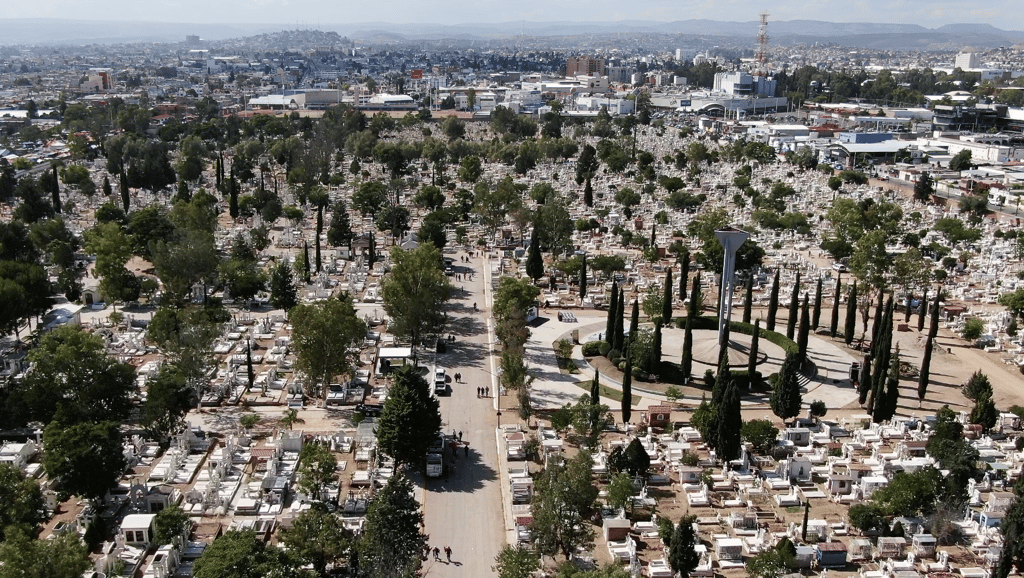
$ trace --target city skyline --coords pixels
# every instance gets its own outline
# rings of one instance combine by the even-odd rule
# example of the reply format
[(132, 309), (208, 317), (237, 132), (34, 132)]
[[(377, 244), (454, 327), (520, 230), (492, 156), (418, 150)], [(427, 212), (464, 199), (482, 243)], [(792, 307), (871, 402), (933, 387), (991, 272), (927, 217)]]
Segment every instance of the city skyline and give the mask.
[(709, 9), (707, 3), (642, 0), (625, 5), (604, 0), (589, 3), (584, 13), (575, 4), (554, 5), (536, 0), (527, 0), (515, 4), (501, 3), (490, 0), (474, 3), (443, 1), (412, 2), (405, 0), (390, 4), (386, 12), (371, 4), (341, 6), (316, 0), (230, 0), (218, 3), (200, 2), (196, 0), (167, 0), (157, 3), (140, 3), (123, 0), (87, 0), (71, 3), (59, 0), (41, 0), (35, 3), (9, 5), (5, 17), (19, 19), (37, 18), (103, 20), (113, 23), (132, 21), (209, 24), (271, 24), (330, 30), (335, 25), (382, 24), (492, 24), (509, 23), (648, 21), (665, 22), (698, 19), (732, 22), (755, 21), (761, 12), (770, 12), (772, 21), (817, 20), (841, 23), (869, 23), (912, 25), (934, 28), (952, 24), (987, 24), (1004, 29), (1015, 28), (1005, 18), (1020, 6), (1011, 0), (980, 2), (898, 0), (894, 3), (875, 0), (810, 2), (775, 5), (747, 0), (722, 0)]

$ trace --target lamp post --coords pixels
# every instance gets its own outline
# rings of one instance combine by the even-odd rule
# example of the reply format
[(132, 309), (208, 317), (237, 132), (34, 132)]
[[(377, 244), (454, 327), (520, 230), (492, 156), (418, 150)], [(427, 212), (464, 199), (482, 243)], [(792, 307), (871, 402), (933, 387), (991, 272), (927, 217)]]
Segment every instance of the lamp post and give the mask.
[(732, 300), (735, 287), (735, 257), (740, 246), (749, 238), (749, 234), (739, 229), (730, 227), (714, 232), (724, 250), (723, 268), (720, 286), (721, 294), (719, 314), (719, 345), (725, 347), (726, 328), (731, 315)]

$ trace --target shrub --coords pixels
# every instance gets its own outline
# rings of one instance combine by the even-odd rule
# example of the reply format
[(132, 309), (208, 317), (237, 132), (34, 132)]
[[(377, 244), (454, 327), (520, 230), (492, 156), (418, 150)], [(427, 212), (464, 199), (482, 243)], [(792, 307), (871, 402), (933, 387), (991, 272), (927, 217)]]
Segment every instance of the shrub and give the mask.
[(599, 353), (603, 356), (607, 356), (612, 346), (607, 342), (599, 342)]
[(616, 364), (619, 362), (615, 361), (623, 356), (621, 350), (615, 349), (609, 349), (606, 355), (612, 362)]
[(596, 356), (600, 354), (600, 349), (602, 345), (607, 345), (607, 343), (602, 341), (592, 341), (585, 343), (582, 347), (582, 352), (583, 356), (588, 357), (592, 357)]

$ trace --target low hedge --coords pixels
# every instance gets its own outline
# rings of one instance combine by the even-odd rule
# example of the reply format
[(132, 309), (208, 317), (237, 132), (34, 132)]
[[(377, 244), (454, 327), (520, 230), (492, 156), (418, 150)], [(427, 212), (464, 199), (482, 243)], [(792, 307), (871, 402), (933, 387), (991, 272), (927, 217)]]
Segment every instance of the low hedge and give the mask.
[(606, 343), (602, 341), (592, 341), (585, 343), (582, 347), (582, 354), (586, 357), (592, 357), (600, 355), (600, 351), (601, 345), (606, 345)]
[[(787, 353), (798, 353), (799, 349), (797, 343), (793, 340), (788, 338), (783, 334), (760, 327), (759, 330), (760, 338), (764, 339), (779, 346)], [(694, 319), (691, 327), (695, 330), (718, 330), (718, 321), (717, 317), (705, 316), (701, 316)], [(749, 323), (745, 323), (738, 321), (730, 321), (730, 332), (733, 332), (746, 335), (753, 335), (754, 325)], [(675, 322), (677, 327), (684, 327), (686, 319), (685, 317), (676, 318)]]

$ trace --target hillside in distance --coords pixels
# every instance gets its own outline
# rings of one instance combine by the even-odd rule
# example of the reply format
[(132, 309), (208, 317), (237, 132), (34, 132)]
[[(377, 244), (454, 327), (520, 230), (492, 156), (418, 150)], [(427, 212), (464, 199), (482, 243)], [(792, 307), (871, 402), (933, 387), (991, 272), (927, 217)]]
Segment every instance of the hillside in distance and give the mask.
[[(445, 24), (437, 23), (400, 24), (377, 22), (320, 25), (315, 29), (335, 32), (353, 39), (391, 43), (421, 40), (497, 40), (519, 36), (542, 37), (601, 36), (624, 39), (652, 34), (753, 39), (758, 31), (759, 21), (728, 22), (695, 19), (667, 22), (633, 20), (581, 22), (566, 21)], [(987, 24), (954, 24), (932, 29), (917, 25), (861, 22), (843, 23), (812, 20), (770, 21), (768, 30), (774, 45), (825, 43), (877, 49), (952, 49), (965, 45), (987, 47), (1009, 46), (1024, 42), (1024, 31), (1003, 30)], [(110, 22), (52, 19), (0, 19), (0, 45), (60, 44), (75, 45), (145, 42), (162, 43), (183, 42), (186, 35), (197, 35), (206, 40), (215, 41), (239, 38), (287, 29), (287, 24), (241, 24), (150, 22)]]

